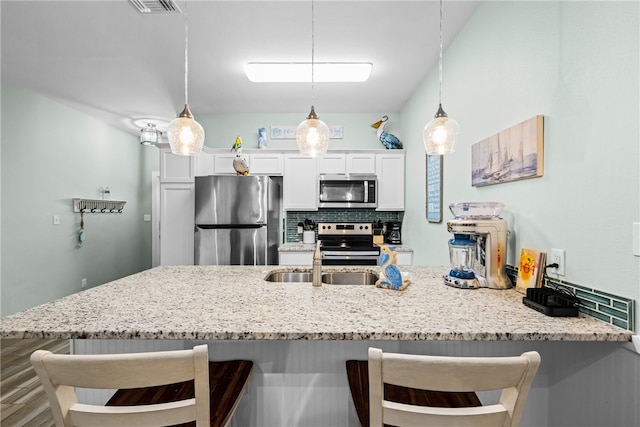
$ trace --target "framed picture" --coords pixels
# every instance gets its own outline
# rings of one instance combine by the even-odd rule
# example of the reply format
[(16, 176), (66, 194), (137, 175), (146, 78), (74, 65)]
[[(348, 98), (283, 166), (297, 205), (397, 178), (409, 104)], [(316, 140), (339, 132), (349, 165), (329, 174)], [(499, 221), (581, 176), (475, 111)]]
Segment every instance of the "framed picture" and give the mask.
[(296, 126), (270, 126), (270, 139), (296, 139)]
[(544, 139), (543, 116), (538, 115), (472, 145), (472, 185), (477, 187), (543, 176)]
[(443, 156), (437, 155), (426, 155), (426, 216), (428, 221), (434, 223), (438, 223), (442, 222), (442, 182)]

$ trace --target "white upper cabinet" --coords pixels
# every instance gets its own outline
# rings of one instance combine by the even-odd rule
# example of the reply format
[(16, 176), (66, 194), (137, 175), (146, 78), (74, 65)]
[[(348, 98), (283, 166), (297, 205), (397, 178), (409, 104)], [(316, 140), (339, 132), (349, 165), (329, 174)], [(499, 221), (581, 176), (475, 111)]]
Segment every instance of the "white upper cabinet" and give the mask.
[(248, 159), (250, 166), (250, 175), (259, 175), (282, 176), (284, 172), (284, 157), (282, 153), (264, 151), (262, 152), (254, 152), (250, 154)]
[[(236, 156), (236, 152), (230, 152), (226, 153), (217, 153), (213, 154), (213, 175), (236, 175), (236, 171), (233, 167), (233, 161)], [(249, 162), (248, 156), (244, 155), (242, 156)]]
[(401, 153), (385, 153), (376, 155), (377, 193), (377, 210), (382, 211), (404, 211), (405, 207), (405, 154), (403, 150)]
[(376, 171), (376, 155), (372, 153), (348, 153), (346, 156), (346, 167), (347, 173), (356, 174), (374, 174)]
[(290, 154), (285, 154), (284, 159), (283, 196), (283, 204), (284, 210), (306, 210), (313, 211), (318, 209), (318, 171), (316, 158)]
[(160, 148), (160, 182), (193, 182), (195, 176), (196, 164), (195, 157), (189, 156), (184, 156), (172, 154), (170, 148)]
[(196, 157), (196, 176), (208, 176), (214, 174), (214, 156), (212, 153), (208, 153), (203, 150), (200, 155)]
[(343, 153), (328, 153), (318, 158), (318, 173), (321, 174), (335, 175), (336, 174), (344, 174), (347, 172), (346, 167), (346, 155)]

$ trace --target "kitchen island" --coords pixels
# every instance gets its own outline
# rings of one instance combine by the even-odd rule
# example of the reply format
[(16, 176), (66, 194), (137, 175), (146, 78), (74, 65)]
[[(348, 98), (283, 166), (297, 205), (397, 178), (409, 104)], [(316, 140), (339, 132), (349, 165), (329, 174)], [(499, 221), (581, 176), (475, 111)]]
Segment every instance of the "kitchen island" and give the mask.
[[(405, 291), (400, 292), (363, 285), (324, 285), (315, 289), (310, 283), (276, 283), (263, 280), (270, 271), (284, 271), (292, 268), (261, 266), (162, 266), (120, 279), (2, 319), (2, 338), (50, 338), (73, 339), (73, 351), (79, 353), (151, 350), (188, 347), (201, 342), (209, 342), (211, 359), (247, 358), (256, 362), (252, 388), (237, 415), (241, 426), (334, 426), (357, 425), (344, 372), (344, 361), (352, 358), (365, 359), (368, 346), (378, 346), (387, 351), (460, 355), (490, 355), (517, 354), (533, 348), (541, 353), (543, 363), (533, 388), (522, 425), (581, 425), (589, 425), (613, 413), (623, 423), (638, 422), (638, 410), (613, 399), (603, 408), (599, 400), (604, 392), (627, 399), (623, 394), (638, 395), (638, 384), (628, 383), (619, 391), (628, 373), (620, 364), (621, 357), (634, 366), (636, 376), (640, 371), (637, 355), (621, 348), (621, 343), (630, 341), (633, 333), (583, 315), (576, 318), (551, 318), (524, 306), (521, 295), (513, 290), (463, 290), (445, 286), (442, 282), (445, 267), (403, 267), (413, 282)], [(579, 399), (568, 396), (574, 388), (593, 381), (599, 384), (598, 391), (582, 389)], [(609, 383), (601, 382), (603, 364), (607, 364)], [(350, 267), (325, 267), (323, 271), (354, 270)], [(582, 416), (566, 418), (574, 405)], [(363, 270), (377, 271), (374, 266)]]

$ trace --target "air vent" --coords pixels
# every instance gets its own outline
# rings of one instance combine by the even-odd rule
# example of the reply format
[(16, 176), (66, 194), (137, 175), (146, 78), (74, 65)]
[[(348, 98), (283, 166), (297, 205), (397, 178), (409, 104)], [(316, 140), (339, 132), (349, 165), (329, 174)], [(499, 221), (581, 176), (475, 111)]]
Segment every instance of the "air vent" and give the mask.
[(177, 5), (174, 0), (129, 0), (136, 8), (139, 12), (144, 14), (157, 13), (181, 13), (181, 11)]

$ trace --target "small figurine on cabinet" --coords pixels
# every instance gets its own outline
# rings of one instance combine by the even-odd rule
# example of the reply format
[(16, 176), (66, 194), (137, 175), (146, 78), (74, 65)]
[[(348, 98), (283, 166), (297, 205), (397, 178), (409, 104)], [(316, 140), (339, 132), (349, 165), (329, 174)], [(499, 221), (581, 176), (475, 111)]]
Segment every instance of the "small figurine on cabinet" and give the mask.
[(267, 148), (266, 128), (259, 128), (258, 131), (259, 136), (258, 143), (258, 147), (259, 149), (263, 149)]
[(245, 158), (241, 156), (242, 148), (242, 140), (239, 135), (236, 139), (232, 148), (232, 151), (236, 151), (236, 155), (233, 161), (233, 166), (238, 176), (243, 175), (245, 176), (249, 174), (249, 168)]
[(396, 136), (386, 132), (384, 130), (385, 125), (388, 120), (388, 116), (384, 115), (382, 119), (378, 121), (371, 125), (373, 128), (377, 129), (377, 136), (381, 143), (388, 149), (403, 149), (403, 144)]
[(397, 254), (394, 246), (380, 245), (380, 252), (379, 260), (380, 268), (380, 273), (379, 278), (376, 282), (376, 287), (402, 291), (410, 284), (410, 280), (404, 280), (402, 273), (397, 265)]

